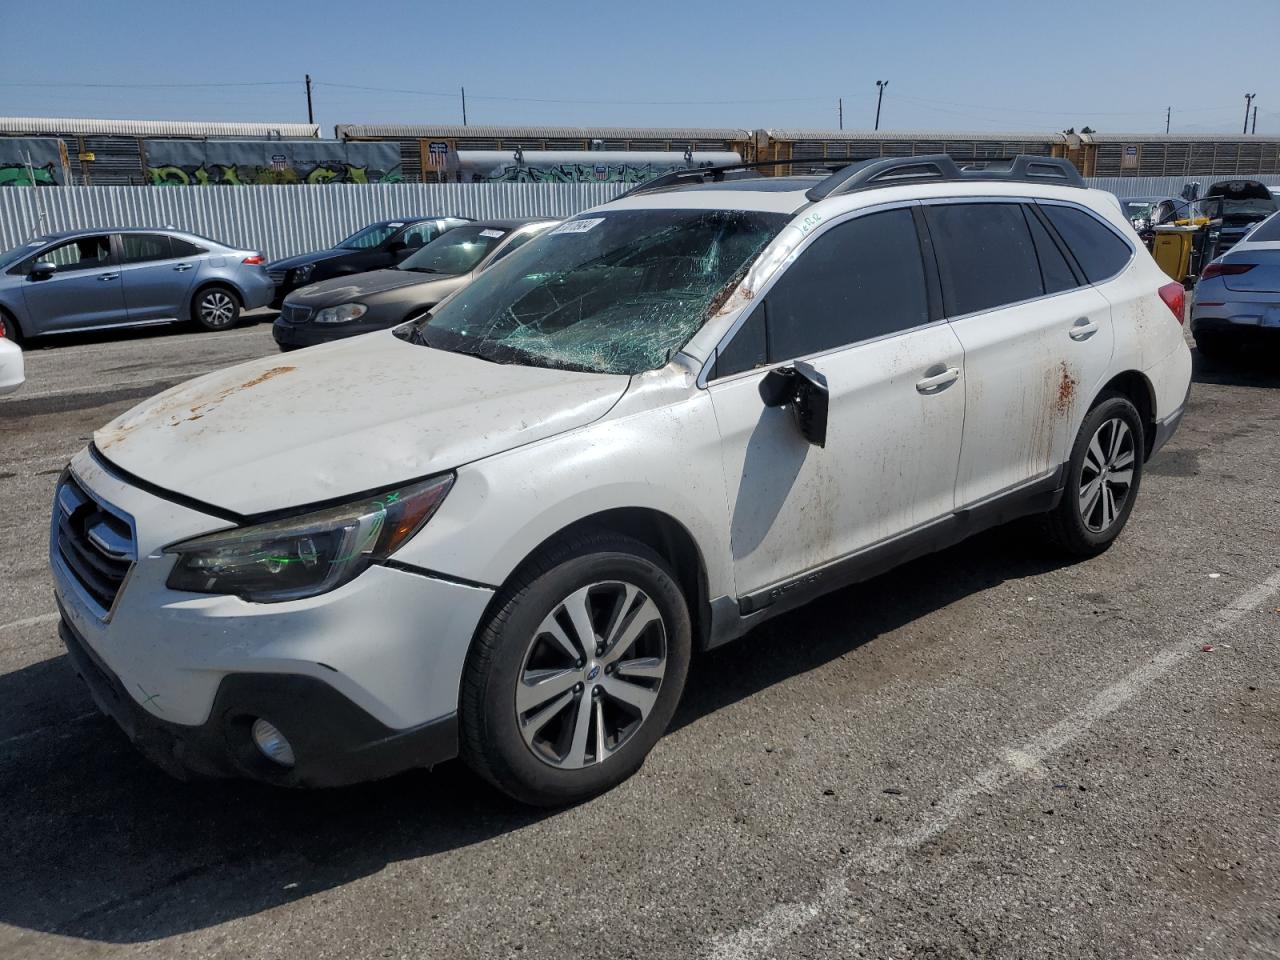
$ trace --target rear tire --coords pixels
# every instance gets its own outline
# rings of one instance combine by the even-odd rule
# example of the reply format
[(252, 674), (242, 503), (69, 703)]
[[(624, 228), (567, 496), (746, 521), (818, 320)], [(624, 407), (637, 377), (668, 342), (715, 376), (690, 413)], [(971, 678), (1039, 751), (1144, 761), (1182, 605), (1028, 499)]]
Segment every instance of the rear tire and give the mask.
[(667, 563), (649, 547), (628, 537), (602, 532), (585, 534), (546, 550), (529, 562), (498, 595), (467, 659), (460, 693), (461, 756), (473, 770), (514, 799), (533, 805), (554, 806), (575, 803), (605, 791), (633, 774), (667, 728), (684, 687), (691, 649), (691, 623), (685, 599)]
[(1063, 551), (1077, 557), (1091, 557), (1104, 552), (1122, 531), (1132, 510), (1140, 487), (1145, 451), (1145, 440), (1142, 420), (1134, 404), (1124, 395), (1109, 392), (1103, 395), (1085, 417), (1078, 433), (1068, 462), (1063, 494), (1058, 506), (1044, 517), (1048, 540)]
[(192, 314), (196, 322), (205, 330), (214, 331), (231, 329), (239, 319), (241, 304), (239, 297), (229, 288), (221, 286), (211, 286), (200, 290), (193, 299)]

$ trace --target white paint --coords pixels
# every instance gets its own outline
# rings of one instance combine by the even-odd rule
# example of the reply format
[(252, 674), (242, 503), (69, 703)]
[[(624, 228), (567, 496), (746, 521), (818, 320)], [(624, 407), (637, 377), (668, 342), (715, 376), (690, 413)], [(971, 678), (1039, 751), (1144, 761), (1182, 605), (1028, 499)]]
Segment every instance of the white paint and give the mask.
[(0, 631), (45, 623), (53, 622), (59, 619), (59, 614), (55, 612), (20, 619), (4, 623), (0, 623)]
[(8, 394), (17, 390), (25, 381), (23, 352), (14, 341), (8, 338), (0, 337), (0, 395)]
[[(828, 876), (817, 894), (811, 900), (775, 906), (754, 924), (712, 942), (708, 953), (715, 960), (754, 960), (776, 949), (810, 922), (845, 909), (847, 878), (855, 874), (888, 870), (905, 855), (947, 830), (979, 796), (996, 793), (1015, 780), (1034, 773), (1046, 759), (1081, 737), (1200, 648), (1201, 638), (1192, 636), (1168, 646), (1138, 668), (1100, 692), (1082, 708), (1020, 746), (1005, 751), (1003, 761), (983, 769), (937, 804), (930, 821), (900, 836), (887, 838), (849, 859)], [(1280, 590), (1279, 571), (1207, 618), (1204, 632), (1211, 635), (1227, 631)]]

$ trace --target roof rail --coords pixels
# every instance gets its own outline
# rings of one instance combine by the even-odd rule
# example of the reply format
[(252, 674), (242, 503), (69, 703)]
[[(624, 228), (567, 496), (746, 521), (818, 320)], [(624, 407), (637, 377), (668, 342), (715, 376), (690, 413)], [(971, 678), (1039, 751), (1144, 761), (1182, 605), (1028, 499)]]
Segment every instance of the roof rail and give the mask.
[(1086, 184), (1074, 165), (1067, 159), (1031, 155), (963, 161), (963, 168), (949, 155), (937, 154), (862, 161), (851, 164), (809, 190), (806, 195), (809, 200), (816, 201), (832, 196), (868, 189), (911, 183), (974, 181), (993, 181), (1038, 182), (1085, 188)]
[(757, 168), (779, 166), (797, 166), (812, 170), (816, 168), (829, 170), (843, 165), (838, 162), (818, 160), (770, 160), (766, 161), (745, 162), (716, 166), (693, 167), (664, 174), (642, 183), (625, 192), (615, 199), (619, 199), (656, 190), (689, 184), (751, 178), (763, 176), (756, 172)]

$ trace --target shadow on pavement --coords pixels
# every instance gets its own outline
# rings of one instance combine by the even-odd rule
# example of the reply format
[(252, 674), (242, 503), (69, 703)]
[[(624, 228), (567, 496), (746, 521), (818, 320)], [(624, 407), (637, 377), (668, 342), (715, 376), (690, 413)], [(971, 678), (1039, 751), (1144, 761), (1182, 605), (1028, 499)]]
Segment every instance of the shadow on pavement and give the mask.
[(1197, 349), (1193, 350), (1193, 383), (1270, 388), (1280, 388), (1280, 330), (1273, 336), (1249, 336), (1226, 342), (1221, 356), (1207, 357)]
[[(389, 863), (460, 849), (558, 815), (553, 811), (526, 809), (506, 800), (455, 762), (370, 785), (329, 791), (283, 791), (240, 782), (177, 782), (140, 757), (110, 721), (98, 716), (64, 655), (0, 677), (0, 797), (4, 797), (0, 831), (5, 881), (0, 886), (0, 921), (18, 928), (112, 943), (146, 942), (244, 917), (373, 875)], [(1037, 549), (1025, 526), (1013, 525), (825, 598), (763, 626), (741, 641), (697, 658), (675, 724), (681, 727), (794, 675), (823, 666), (873, 639), (975, 592), (1060, 566)]]

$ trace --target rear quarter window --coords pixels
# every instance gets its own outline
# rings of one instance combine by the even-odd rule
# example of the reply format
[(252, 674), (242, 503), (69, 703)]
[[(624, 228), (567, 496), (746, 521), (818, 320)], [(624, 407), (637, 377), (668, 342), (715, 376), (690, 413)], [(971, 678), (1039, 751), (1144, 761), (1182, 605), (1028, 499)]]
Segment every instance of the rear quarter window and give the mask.
[(1052, 204), (1043, 204), (1039, 207), (1046, 215), (1073, 255), (1090, 283), (1097, 283), (1115, 276), (1128, 264), (1133, 254), (1132, 248), (1114, 232), (1091, 215), (1077, 208)]

